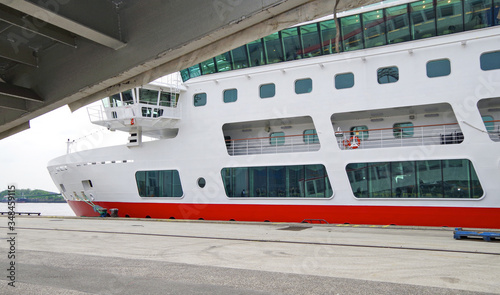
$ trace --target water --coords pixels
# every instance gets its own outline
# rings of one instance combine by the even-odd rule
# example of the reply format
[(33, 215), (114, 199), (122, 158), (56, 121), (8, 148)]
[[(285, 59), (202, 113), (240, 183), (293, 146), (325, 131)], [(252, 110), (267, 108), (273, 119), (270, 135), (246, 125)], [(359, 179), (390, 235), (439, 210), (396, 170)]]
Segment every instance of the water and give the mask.
[[(15, 212), (40, 212), (42, 216), (75, 216), (74, 212), (71, 210), (70, 206), (66, 203), (16, 203), (16, 207)], [(0, 212), (8, 212), (7, 203), (0, 203)]]

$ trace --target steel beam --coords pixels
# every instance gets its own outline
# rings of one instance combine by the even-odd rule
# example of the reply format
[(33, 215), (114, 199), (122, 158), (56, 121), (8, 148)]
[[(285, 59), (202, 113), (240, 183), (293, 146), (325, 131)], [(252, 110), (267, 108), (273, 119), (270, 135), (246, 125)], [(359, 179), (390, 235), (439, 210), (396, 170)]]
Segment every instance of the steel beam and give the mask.
[(0, 108), (21, 111), (28, 111), (26, 103), (26, 101), (22, 99), (0, 95)]
[(18, 40), (13, 40), (9, 42), (2, 40), (0, 40), (0, 57), (16, 62), (35, 67), (37, 67), (37, 60), (33, 53), (33, 50), (26, 46), (19, 43)]
[(126, 45), (126, 43), (104, 34), (81, 24), (53, 12), (44, 8), (27, 1), (15, 0), (0, 0), (0, 4), (4, 5), (21, 12), (60, 28), (107, 47), (117, 50)]
[(12, 85), (10, 85), (6, 83), (0, 83), (0, 95), (3, 95), (16, 98), (37, 102), (43, 102), (43, 99), (30, 89)]

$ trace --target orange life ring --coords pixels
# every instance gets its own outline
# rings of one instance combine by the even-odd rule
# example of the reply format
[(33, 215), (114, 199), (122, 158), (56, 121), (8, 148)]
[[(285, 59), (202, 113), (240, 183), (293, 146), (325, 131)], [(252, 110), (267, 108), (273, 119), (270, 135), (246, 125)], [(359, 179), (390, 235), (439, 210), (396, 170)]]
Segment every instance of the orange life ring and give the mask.
[(349, 139), (345, 139), (342, 141), (344, 148), (346, 148), (350, 147), (350, 143), (351, 144)]
[(133, 117), (130, 122), (131, 125), (134, 125), (135, 124), (135, 120)]
[(360, 145), (361, 141), (360, 140), (357, 136), (353, 136), (348, 140), (349, 142), (349, 148), (353, 149), (357, 149)]

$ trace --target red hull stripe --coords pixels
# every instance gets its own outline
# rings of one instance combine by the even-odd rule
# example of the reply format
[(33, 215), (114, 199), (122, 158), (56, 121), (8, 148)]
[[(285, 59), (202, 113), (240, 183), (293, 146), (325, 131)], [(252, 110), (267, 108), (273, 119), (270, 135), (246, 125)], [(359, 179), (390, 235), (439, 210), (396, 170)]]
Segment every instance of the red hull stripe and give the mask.
[[(127, 217), (143, 218), (147, 217), (163, 219), (173, 218), (178, 219), (194, 219), (219, 220), (289, 222), (301, 222), (306, 219), (317, 220), (324, 220), (331, 223), (368, 224), (387, 225), (391, 224), (405, 226), (436, 226), (486, 228), (500, 228), (500, 208), (450, 207), (393, 206), (351, 206), (299, 205), (250, 205), (228, 204), (184, 204), (162, 203), (133, 203), (111, 202), (94, 202), (98, 205), (108, 209), (117, 208), (119, 217)], [(80, 201), (67, 201), (77, 216), (100, 216), (89, 205)]]

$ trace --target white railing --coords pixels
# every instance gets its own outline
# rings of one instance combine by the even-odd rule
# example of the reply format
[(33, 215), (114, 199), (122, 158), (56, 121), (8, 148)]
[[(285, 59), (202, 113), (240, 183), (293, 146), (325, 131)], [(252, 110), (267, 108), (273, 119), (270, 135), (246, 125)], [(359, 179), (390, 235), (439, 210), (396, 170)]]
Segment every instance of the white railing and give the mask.
[(464, 138), (458, 123), (448, 123), (450, 124), (428, 125), (405, 127), (374, 129), (354, 131), (339, 131), (335, 133), (339, 147), (344, 150), (382, 148), (393, 147), (419, 146), (424, 145), (458, 144), (462, 142)]
[(306, 135), (301, 134), (297, 135), (280, 136), (268, 137), (250, 138), (225, 140), (228, 153), (232, 156), (239, 155), (268, 154), (287, 153), (301, 152), (318, 151), (320, 148), (320, 144), (316, 134), (308, 134)]
[(110, 107), (96, 106), (87, 108), (89, 117), (91, 122), (108, 121), (138, 118), (147, 118), (154, 119), (158, 118), (177, 119), (181, 119), (181, 112), (180, 105), (177, 104), (172, 107), (168, 106), (162, 106), (140, 103), (123, 106), (115, 107)]
[(486, 129), (491, 140), (497, 142), (499, 142), (500, 140), (500, 120), (493, 120), (489, 121), (484, 121), (485, 125), (486, 125)]

